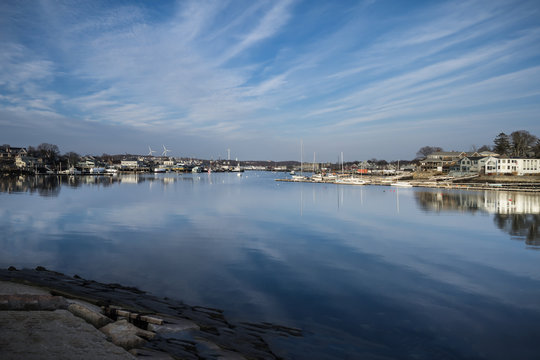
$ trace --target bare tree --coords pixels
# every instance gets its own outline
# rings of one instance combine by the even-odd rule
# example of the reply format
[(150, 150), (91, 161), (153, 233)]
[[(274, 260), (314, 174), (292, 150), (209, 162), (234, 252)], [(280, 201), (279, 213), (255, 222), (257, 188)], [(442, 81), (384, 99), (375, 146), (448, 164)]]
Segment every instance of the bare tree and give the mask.
[(70, 166), (75, 166), (80, 160), (80, 155), (74, 152), (69, 152), (64, 155), (64, 156), (67, 162)]
[(518, 130), (520, 131), (515, 131), (511, 133), (510, 137), (512, 141), (512, 155), (517, 157), (526, 156), (527, 153), (537, 140), (537, 137), (531, 134), (525, 130)]
[(488, 145), (483, 145), (476, 151), (481, 152), (488, 151), (492, 151), (492, 148)]
[(50, 144), (46, 143), (43, 143), (37, 146), (37, 150), (41, 155), (44, 159), (45, 158), (48, 162), (53, 163), (57, 160), (59, 153), (59, 149), (57, 145)]
[(534, 146), (533, 147), (534, 154), (536, 158), (540, 157), (540, 139), (537, 139), (537, 140)]
[(420, 148), (416, 154), (417, 158), (424, 158), (433, 153), (442, 151), (444, 150), (440, 147), (425, 146), (421, 148)]

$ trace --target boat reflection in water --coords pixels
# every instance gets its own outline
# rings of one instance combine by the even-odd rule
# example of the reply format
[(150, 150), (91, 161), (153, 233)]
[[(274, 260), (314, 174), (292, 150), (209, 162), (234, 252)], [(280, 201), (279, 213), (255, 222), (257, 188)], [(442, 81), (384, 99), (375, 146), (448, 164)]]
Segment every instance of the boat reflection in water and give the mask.
[(445, 191), (441, 192), (425, 191), (416, 191), (415, 196), (421, 209), (427, 212), (449, 212), (453, 211), (477, 213), (493, 214), (496, 226), (516, 239), (525, 241), (528, 246), (540, 247), (540, 194), (534, 193), (499, 191), (472, 192), (468, 191)]

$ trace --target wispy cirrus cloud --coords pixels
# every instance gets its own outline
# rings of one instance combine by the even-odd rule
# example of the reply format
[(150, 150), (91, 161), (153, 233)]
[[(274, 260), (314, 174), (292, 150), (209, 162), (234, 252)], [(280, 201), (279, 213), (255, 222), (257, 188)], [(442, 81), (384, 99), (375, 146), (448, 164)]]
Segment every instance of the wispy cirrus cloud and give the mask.
[[(494, 106), (507, 113), (523, 110), (521, 128), (540, 131), (529, 119), (538, 108), (539, 75), (537, 69), (540, 51), (536, 45), (540, 39), (539, 6), (533, 1), (453, 1), (424, 4), (394, 2), (392, 7), (373, 1), (352, 4), (338, 3), (313, 3), (297, 0), (247, 2), (187, 1), (152, 4), (61, 3), (43, 0), (38, 7), (8, 1), (1, 5), (0, 41), (4, 50), (0, 55), (0, 108), (19, 119), (50, 114), (46, 119), (61, 119), (65, 123), (100, 125), (146, 132), (155, 138), (167, 138), (186, 143), (188, 138), (215, 139), (217, 148), (228, 141), (263, 144), (261, 157), (268, 158), (275, 148), (271, 143), (300, 137), (320, 143), (332, 133), (332, 142), (345, 143), (340, 139), (397, 124), (414, 128), (422, 121), (433, 120), (422, 129), (426, 137), (438, 136), (436, 119), (447, 119), (449, 114), (469, 115), (488, 123)], [(369, 149), (351, 145), (349, 152), (365, 153)], [(200, 146), (201, 156), (208, 156), (206, 146)], [(296, 146), (292, 142), (290, 148), (280, 150), (285, 154)]]

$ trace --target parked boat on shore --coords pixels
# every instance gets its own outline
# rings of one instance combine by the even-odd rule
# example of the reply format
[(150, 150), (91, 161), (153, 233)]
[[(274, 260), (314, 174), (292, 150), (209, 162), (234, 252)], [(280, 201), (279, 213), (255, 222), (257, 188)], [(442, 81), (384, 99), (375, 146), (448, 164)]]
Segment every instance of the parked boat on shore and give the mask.
[(413, 187), (413, 185), (411, 183), (407, 182), (395, 182), (390, 184), (391, 186), (400, 187)]

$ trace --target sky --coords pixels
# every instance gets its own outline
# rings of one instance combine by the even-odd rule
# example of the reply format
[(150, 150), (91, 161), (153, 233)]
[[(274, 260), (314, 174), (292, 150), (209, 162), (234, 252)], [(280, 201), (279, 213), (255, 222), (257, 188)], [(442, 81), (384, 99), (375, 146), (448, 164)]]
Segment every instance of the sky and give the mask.
[(58, 145), (62, 153), (74, 151), (80, 154), (147, 154), (149, 145), (159, 155), (166, 145), (170, 155), (211, 159), (227, 158), (227, 150), (238, 160), (299, 160), (303, 153), (304, 160), (337, 161), (342, 151), (345, 161), (372, 159), (413, 159), (421, 146), (439, 146), (446, 150), (470, 150), (472, 146), (491, 145), (497, 133), (526, 130), (540, 137), (540, 2), (496, 0), (438, 1), (367, 0), (363, 1), (318, 1), (314, 0), (232, 1), (1, 1), (0, 7), (0, 143), (15, 146), (35, 146), (44, 142)]

